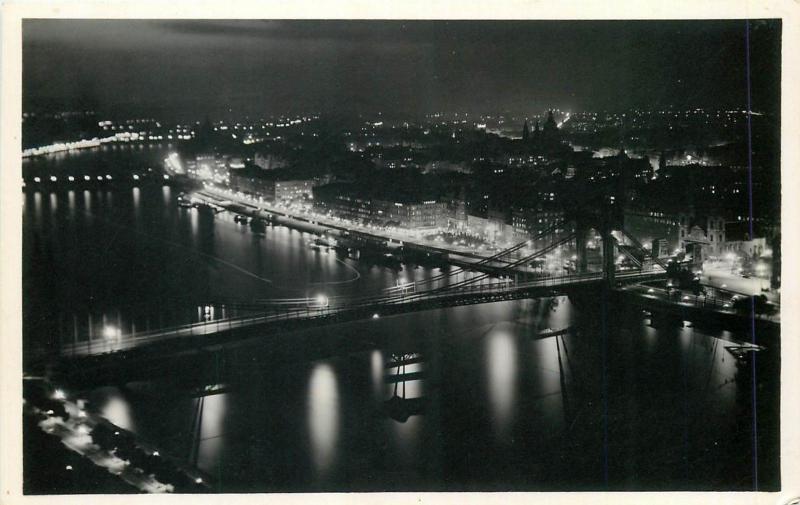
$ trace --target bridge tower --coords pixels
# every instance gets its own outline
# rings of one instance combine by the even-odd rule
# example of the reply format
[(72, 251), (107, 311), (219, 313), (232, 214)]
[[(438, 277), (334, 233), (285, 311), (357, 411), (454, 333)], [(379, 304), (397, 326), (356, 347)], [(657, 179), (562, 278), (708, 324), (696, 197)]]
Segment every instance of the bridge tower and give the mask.
[(576, 256), (576, 267), (577, 273), (582, 274), (587, 272), (588, 262), (586, 254), (587, 254), (587, 247), (588, 229), (586, 226), (586, 222), (580, 219), (576, 219), (575, 224)]
[(616, 266), (615, 262), (616, 258), (616, 240), (612, 233), (611, 227), (608, 223), (604, 223), (601, 231), (602, 243), (603, 278), (608, 288), (613, 288), (615, 284), (615, 272)]
[(618, 249), (617, 239), (612, 235), (613, 231), (622, 230), (624, 218), (621, 202), (618, 197), (610, 196), (605, 199), (601, 209), (601, 222), (600, 226), (603, 248), (603, 277), (607, 286), (611, 288), (615, 287), (616, 257)]
[(602, 205), (589, 209), (573, 210), (572, 217), (574, 224), (576, 247), (576, 269), (578, 273), (586, 273), (588, 269), (587, 244), (590, 229), (600, 230), (602, 243), (602, 266), (603, 276), (608, 286), (613, 287), (615, 283), (616, 260), (618, 248), (618, 243), (613, 234), (614, 231), (622, 229), (622, 215), (613, 198), (607, 198)]

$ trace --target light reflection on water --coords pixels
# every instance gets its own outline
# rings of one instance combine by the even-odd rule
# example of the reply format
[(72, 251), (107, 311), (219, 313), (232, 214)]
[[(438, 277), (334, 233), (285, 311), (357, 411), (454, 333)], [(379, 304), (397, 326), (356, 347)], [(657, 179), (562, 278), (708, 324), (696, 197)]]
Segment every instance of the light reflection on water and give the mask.
[(85, 204), (85, 211), (89, 214), (92, 210), (92, 193), (88, 190), (84, 190), (83, 193), (83, 197)]
[(560, 330), (569, 327), (573, 321), (572, 306), (568, 301), (567, 297), (554, 297), (550, 303), (550, 314), (548, 315), (547, 322), (552, 330)]
[[(396, 395), (402, 398), (410, 399), (423, 397), (425, 393), (424, 380), (415, 379), (413, 380), (400, 381), (395, 384), (386, 384), (384, 394), (384, 399), (390, 398), (392, 395)], [(412, 370), (411, 366), (407, 366), (407, 373), (412, 373)], [(392, 375), (396, 374), (396, 369), (392, 369), (391, 374)]]
[(138, 187), (134, 187), (132, 190), (133, 209), (136, 220), (136, 224), (139, 224), (140, 212), (140, 202), (141, 194), (140, 196), (141, 191)]
[(647, 352), (652, 352), (656, 349), (658, 332), (652, 325), (652, 318), (648, 318), (643, 320), (641, 326), (641, 332), (645, 346)]
[[(531, 340), (529, 349), (532, 368), (531, 372), (534, 379), (528, 383), (529, 389), (528, 393), (535, 401), (536, 412), (542, 422), (549, 427), (562, 428), (564, 416), (564, 395), (567, 391), (562, 391), (562, 380), (567, 381), (567, 375), (566, 351), (556, 339), (561, 337), (547, 337), (549, 338)], [(561, 358), (561, 363), (559, 363), (559, 354)]]
[(201, 403), (199, 437), (197, 455), (197, 463), (198, 467), (208, 472), (212, 471), (218, 467), (220, 456), (225, 444), (225, 435), (226, 417), (228, 413), (228, 394), (220, 394), (203, 397), (197, 400)]
[(199, 236), (199, 211), (196, 209), (189, 209), (189, 216), (192, 236), (195, 244), (199, 243), (198, 242)]
[(34, 205), (35, 221), (41, 222), (42, 210), (42, 197), (41, 192), (37, 191), (34, 194)]
[(504, 330), (497, 330), (491, 332), (486, 338), (486, 359), (489, 399), (491, 408), (493, 429), (499, 437), (505, 437), (514, 418), (514, 411), (516, 402), (518, 373), (518, 355), (517, 344), (515, 336)]
[(136, 431), (136, 425), (133, 419), (130, 402), (114, 388), (112, 389), (104, 400), (104, 402), (100, 408), (100, 414), (112, 423), (124, 429), (131, 431)]
[(373, 389), (373, 394), (376, 400), (382, 399), (384, 387), (384, 360), (382, 352), (376, 349), (371, 352), (370, 359), (371, 376)]
[(693, 329), (691, 326), (684, 324), (679, 330), (679, 336), (681, 347), (683, 351), (687, 351), (690, 347), (692, 343), (693, 335)]
[(339, 389), (334, 369), (329, 363), (316, 363), (311, 371), (308, 389), (307, 410), (307, 420), (311, 444), (313, 465), (317, 478), (326, 478), (334, 463), (340, 428), (340, 411)]
[(75, 191), (73, 190), (69, 190), (68, 193), (68, 207), (70, 220), (74, 219), (75, 215)]

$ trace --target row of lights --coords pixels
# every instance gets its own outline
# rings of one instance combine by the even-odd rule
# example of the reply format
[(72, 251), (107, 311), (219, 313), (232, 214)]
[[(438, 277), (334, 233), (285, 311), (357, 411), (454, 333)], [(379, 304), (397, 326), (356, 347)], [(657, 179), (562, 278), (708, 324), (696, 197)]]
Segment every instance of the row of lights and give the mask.
[[(64, 390), (56, 387), (51, 397), (55, 400), (64, 402), (66, 399), (66, 394)], [(78, 429), (81, 434), (89, 434), (89, 428), (85, 425), (81, 425)], [(200, 477), (196, 477), (193, 481), (197, 484), (202, 484), (204, 480)], [(64, 467), (66, 471), (73, 471), (74, 467), (68, 464)], [(160, 457), (160, 453), (158, 450), (154, 450), (151, 455), (155, 457)], [(85, 411), (81, 410), (79, 416), (83, 418), (86, 417)], [(45, 413), (48, 415), (53, 415), (53, 410), (49, 410)], [(115, 436), (119, 436), (121, 432), (117, 431), (113, 431)], [(126, 466), (130, 465), (130, 461), (126, 460), (125, 463)]]
[[(109, 180), (113, 179), (112, 175), (108, 174), (104, 176), (100, 175), (99, 174), (96, 178), (98, 181)], [(36, 183), (42, 183), (42, 178), (36, 175), (32, 180)], [(52, 174), (48, 179), (52, 182), (57, 182), (58, 178)], [(69, 182), (74, 182), (76, 179), (76, 177), (71, 175), (66, 177)], [(137, 174), (133, 174), (132, 177), (133, 180), (140, 180), (140, 176)], [(83, 178), (86, 181), (91, 181), (92, 177), (88, 175), (84, 175)], [(165, 174), (163, 176), (164, 181), (170, 179), (169, 175)]]

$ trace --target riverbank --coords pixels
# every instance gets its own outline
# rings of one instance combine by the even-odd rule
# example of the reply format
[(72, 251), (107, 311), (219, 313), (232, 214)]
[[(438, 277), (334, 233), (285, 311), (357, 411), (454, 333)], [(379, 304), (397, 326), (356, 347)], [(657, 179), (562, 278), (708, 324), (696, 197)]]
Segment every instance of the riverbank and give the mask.
[[(460, 248), (446, 249), (426, 241), (415, 240), (411, 237), (394, 234), (380, 235), (371, 230), (352, 224), (345, 225), (314, 216), (308, 217), (289, 213), (288, 210), (275, 207), (262, 202), (257, 205), (243, 197), (237, 197), (228, 192), (205, 188), (192, 192), (190, 197), (227, 210), (253, 218), (260, 219), (301, 231), (330, 236), (350, 249), (367, 249), (389, 254), (402, 254), (404, 258), (414, 261), (430, 261), (451, 264), (455, 266), (467, 268), (475, 267), (496, 253), (478, 254), (473, 250)], [(516, 270), (526, 269), (521, 264)], [(504, 264), (504, 261), (498, 260), (497, 264)]]
[(44, 380), (25, 380), (23, 417), (24, 421), (24, 445), (26, 449), (25, 474), (29, 478), (23, 483), (27, 494), (86, 494), (101, 489), (116, 493), (208, 492), (208, 477), (197, 470), (139, 440), (136, 435), (112, 423), (92, 408), (85, 398), (76, 397)]

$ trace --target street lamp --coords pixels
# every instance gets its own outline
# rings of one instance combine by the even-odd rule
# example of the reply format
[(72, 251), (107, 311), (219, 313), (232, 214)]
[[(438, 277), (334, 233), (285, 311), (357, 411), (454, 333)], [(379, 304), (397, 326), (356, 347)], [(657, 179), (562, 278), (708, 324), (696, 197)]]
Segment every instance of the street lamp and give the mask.
[(121, 331), (113, 326), (109, 325), (103, 328), (103, 336), (108, 339), (114, 338), (119, 336), (120, 332)]
[(328, 297), (322, 294), (320, 294), (315, 297), (316, 304), (317, 303), (321, 309), (328, 306), (329, 305), (329, 301)]

